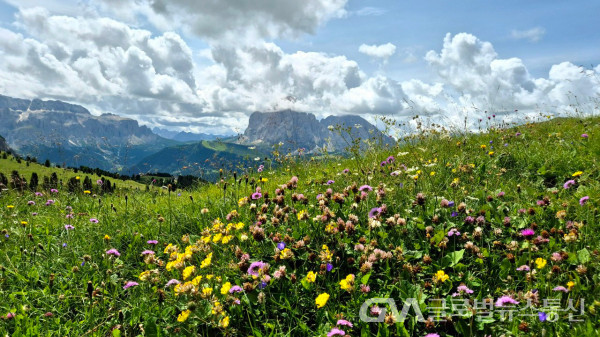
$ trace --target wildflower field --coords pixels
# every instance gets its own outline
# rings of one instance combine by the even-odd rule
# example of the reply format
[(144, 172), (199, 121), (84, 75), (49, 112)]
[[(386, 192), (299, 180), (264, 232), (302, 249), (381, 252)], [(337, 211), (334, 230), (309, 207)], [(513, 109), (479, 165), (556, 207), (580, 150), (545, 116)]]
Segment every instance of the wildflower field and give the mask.
[(425, 132), (403, 139), (397, 146), (366, 148), (352, 158), (324, 156), (318, 160), (276, 155), (248, 173), (224, 173), (221, 182), (183, 191), (154, 186), (149, 189), (127, 189), (125, 183), (111, 193), (103, 193), (97, 185), (90, 191), (69, 192), (64, 185), (52, 190), (1, 191), (0, 200), (0, 335), (18, 336), (346, 336), (595, 336), (599, 327), (599, 274), (600, 118), (563, 118), (471, 134)]

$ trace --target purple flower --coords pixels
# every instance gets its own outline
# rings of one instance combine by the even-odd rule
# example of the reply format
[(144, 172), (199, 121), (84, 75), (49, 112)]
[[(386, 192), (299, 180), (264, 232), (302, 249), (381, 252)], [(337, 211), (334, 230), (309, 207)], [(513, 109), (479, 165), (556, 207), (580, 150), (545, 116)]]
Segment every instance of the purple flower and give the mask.
[(430, 333), (426, 335), (424, 336), (426, 337), (440, 337), (440, 335), (436, 333)]
[(341, 326), (347, 326), (352, 328), (353, 326), (354, 325), (350, 322), (346, 320), (341, 319), (337, 321), (336, 325)]
[(586, 196), (582, 197), (579, 201), (580, 205), (582, 206), (589, 200), (589, 196)]
[(28, 205), (35, 205), (35, 202), (33, 201), (28, 201)]
[(333, 184), (334, 183), (336, 182), (333, 180), (328, 180), (326, 184), (329, 185)]
[(530, 271), (530, 267), (527, 265), (523, 265), (519, 267), (518, 266), (517, 271)]
[(67, 247), (67, 243), (63, 243), (62, 246), (63, 248)]
[(98, 223), (99, 222), (98, 219), (94, 218), (91, 218), (89, 221), (92, 223)]
[(342, 171), (344, 174), (347, 174), (351, 171), (349, 169), (345, 169)]
[(363, 192), (366, 191), (371, 191), (374, 189), (371, 186), (367, 185), (363, 185), (359, 187), (359, 191)]
[(380, 164), (381, 167), (385, 166), (387, 163), (387, 161), (382, 161)]
[(73, 226), (69, 224), (68, 224), (64, 226), (66, 230), (69, 230), (74, 229), (74, 226)]
[(327, 263), (326, 265), (326, 269), (329, 273), (333, 268), (333, 265), (331, 263)]
[(521, 135), (520, 131), (519, 133), (518, 131), (515, 135), (516, 137), (517, 135), (517, 137)]
[(451, 295), (454, 297), (465, 294), (472, 294), (473, 292), (474, 291), (470, 289), (465, 285), (461, 285), (457, 287), (457, 292)]
[(563, 187), (564, 189), (568, 189), (577, 182), (574, 181), (576, 180), (568, 180), (568, 181), (564, 183)]
[(49, 199), (48, 201), (47, 199), (46, 206), (47, 206), (51, 205), (55, 203), (55, 201), (51, 199)]
[(140, 285), (136, 282), (132, 281), (128, 281), (123, 288), (125, 290), (129, 288), (135, 286), (137, 286)]
[(158, 244), (158, 241), (156, 240), (149, 240), (148, 239), (147, 244), (151, 244), (154, 245)]
[(261, 261), (256, 261), (258, 262), (253, 262), (248, 269), (248, 274), (258, 277), (259, 275), (258, 271), (264, 267), (267, 264)]
[(101, 185), (99, 186), (103, 185), (103, 181), (100, 179), (99, 179), (96, 181), (97, 185)]
[(39, 192), (35, 192), (35, 195), (38, 196), (43, 196), (43, 193)]
[(286, 246), (287, 245), (283, 242), (281, 242), (277, 244), (277, 248), (280, 250), (283, 250)]
[(344, 331), (337, 328), (332, 328), (332, 329), (327, 335), (328, 337), (337, 336), (335, 335), (341, 336), (345, 336), (345, 332)]
[(229, 292), (230, 294), (242, 292), (243, 290), (240, 286), (236, 285), (232, 286), (229, 290)]
[(176, 279), (173, 279), (169, 280), (165, 286), (166, 287), (168, 287), (175, 284), (181, 284), (179, 283), (181, 282)]
[(454, 211), (451, 213), (451, 217), (455, 217), (458, 216), (458, 212)]
[(536, 232), (532, 229), (528, 228), (527, 229), (523, 229), (521, 232), (521, 236), (522, 235), (525, 237), (529, 237), (534, 235), (535, 233)]
[(569, 290), (566, 288), (562, 286), (558, 286), (554, 288), (553, 287), (553, 291), (561, 291), (567, 293)]
[(583, 138), (588, 138), (588, 134), (585, 133), (580, 136)]
[(70, 219), (74, 218), (74, 214), (70, 213), (66, 215), (65, 218)]
[(39, 214), (37, 212), (33, 212), (32, 215), (32, 216), (36, 216)]
[(505, 196), (505, 192), (502, 191), (498, 193), (497, 196), (497, 197), (501, 197)]
[(262, 194), (260, 192), (256, 192), (252, 194), (251, 197), (254, 200), (260, 199), (262, 196)]
[(543, 322), (547, 320), (547, 314), (544, 312), (538, 312), (538, 315), (540, 322)]
[(53, 193), (58, 193), (58, 190), (56, 189), (51, 189), (50, 192)]
[(447, 234), (448, 237), (450, 237), (454, 235), (455, 236), (459, 236), (462, 234), (459, 231), (454, 228), (452, 228)]
[(121, 255), (118, 251), (118, 250), (113, 248), (106, 251), (107, 256), (108, 255), (113, 255), (119, 257)]
[(498, 307), (502, 307), (506, 304), (519, 304), (519, 302), (508, 296), (502, 296), (496, 301), (495, 306)]
[(145, 250), (140, 254), (143, 255), (154, 255), (155, 253), (154, 251), (150, 250)]
[(392, 156), (390, 156), (387, 158), (387, 162), (390, 163), (391, 163), (395, 161), (395, 158)]
[(380, 214), (382, 210), (381, 208), (375, 207), (370, 210), (368, 217), (370, 218), (374, 218)]

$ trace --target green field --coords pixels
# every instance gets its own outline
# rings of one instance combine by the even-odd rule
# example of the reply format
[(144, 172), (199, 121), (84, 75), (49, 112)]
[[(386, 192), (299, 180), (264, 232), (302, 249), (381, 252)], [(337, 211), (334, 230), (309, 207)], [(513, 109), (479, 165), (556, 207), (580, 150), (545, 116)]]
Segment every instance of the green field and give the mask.
[[(64, 185), (36, 196), (33, 191), (1, 191), (0, 200), (0, 335), (21, 336), (216, 336), (426, 336), (596, 336), (599, 328), (599, 272), (600, 118), (565, 118), (478, 133), (423, 132), (403, 138), (396, 147), (351, 149), (355, 156), (344, 159), (323, 154), (317, 161), (282, 155), (270, 158), (278, 164), (248, 176), (224, 176), (224, 181), (189, 191), (175, 191), (114, 180), (119, 188), (114, 193), (100, 194), (69, 193)], [(41, 176), (57, 171), (63, 182), (76, 173), (0, 159), (0, 170), (6, 174), (16, 169), (28, 179), (34, 170)], [(376, 298), (393, 298), (399, 314), (409, 298), (416, 299), (406, 318), (395, 315), (389, 305), (375, 304), (364, 306), (367, 318), (375, 319), (382, 311), (383, 322), (366, 322), (359, 317), (364, 302)], [(419, 321), (416, 308), (425, 320)]]

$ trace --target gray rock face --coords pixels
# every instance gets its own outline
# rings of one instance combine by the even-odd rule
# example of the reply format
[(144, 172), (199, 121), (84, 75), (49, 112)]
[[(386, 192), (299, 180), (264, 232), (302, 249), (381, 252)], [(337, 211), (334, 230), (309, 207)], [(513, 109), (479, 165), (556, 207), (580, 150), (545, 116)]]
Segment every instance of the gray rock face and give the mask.
[[(311, 151), (325, 147), (330, 151), (343, 151), (354, 138), (368, 139), (375, 138), (388, 143), (394, 140), (384, 135), (374, 126), (361, 117), (356, 115), (336, 116), (330, 116), (318, 122), (314, 114), (289, 110), (268, 113), (254, 112), (250, 117), (248, 127), (245, 131), (241, 141), (243, 143), (266, 147), (281, 144), (283, 149), (294, 151), (301, 148)], [(351, 127), (350, 132), (342, 132), (342, 136), (337, 132), (330, 130), (330, 126), (335, 129), (338, 125), (343, 128)]]
[(0, 96), (0, 132), (6, 139), (11, 148), (15, 149), (20, 155), (31, 155), (43, 161), (47, 158), (56, 163), (78, 166), (82, 165), (98, 167), (105, 169), (118, 169), (127, 150), (133, 147), (159, 143), (165, 140), (151, 132), (146, 126), (139, 126), (138, 121), (109, 114), (105, 114), (101, 116), (94, 116), (88, 110), (81, 106), (58, 101), (27, 100)]
[(9, 151), (10, 149), (4, 138), (1, 135), (0, 137), (0, 151)]

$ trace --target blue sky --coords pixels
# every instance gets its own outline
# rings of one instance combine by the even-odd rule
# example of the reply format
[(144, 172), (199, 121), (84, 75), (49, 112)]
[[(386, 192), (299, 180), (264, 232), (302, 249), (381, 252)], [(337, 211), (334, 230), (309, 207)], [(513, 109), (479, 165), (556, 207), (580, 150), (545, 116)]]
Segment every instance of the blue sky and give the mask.
[(110, 112), (137, 119), (142, 124), (180, 130), (226, 134), (244, 128), (251, 111), (272, 111), (284, 108), (313, 112), (320, 118), (330, 114), (358, 114), (372, 121), (378, 114), (406, 118), (417, 112), (451, 122), (463, 120), (461, 113), (478, 114), (482, 111), (518, 110), (531, 113), (548, 112), (558, 114), (568, 112), (572, 94), (591, 102), (600, 96), (600, 19), (600, 0), (556, 1), (455, 1), (257, 0), (208, 0), (193, 2), (182, 0), (82, 0), (76, 1), (0, 0), (0, 94), (29, 98), (53, 98), (83, 104), (94, 113)]

